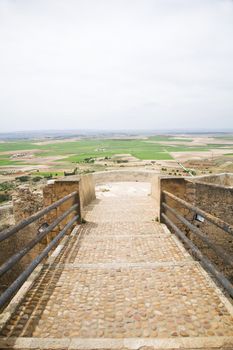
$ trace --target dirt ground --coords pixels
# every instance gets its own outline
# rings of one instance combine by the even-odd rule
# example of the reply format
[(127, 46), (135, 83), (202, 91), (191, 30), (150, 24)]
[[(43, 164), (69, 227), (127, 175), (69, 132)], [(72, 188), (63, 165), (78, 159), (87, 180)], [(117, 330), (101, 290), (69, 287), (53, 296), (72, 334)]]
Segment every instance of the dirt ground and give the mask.
[(183, 162), (190, 160), (211, 159), (222, 156), (225, 154), (230, 153), (231, 155), (232, 151), (233, 150), (227, 149), (212, 149), (214, 150), (197, 152), (194, 151), (190, 152), (191, 151), (185, 152), (172, 152), (170, 153), (174, 159), (178, 161)]
[(112, 183), (108, 183), (101, 185), (96, 185), (96, 197), (102, 199), (100, 198), (113, 197), (118, 197), (122, 194), (124, 196), (143, 196), (150, 195), (151, 191), (151, 185), (150, 183), (142, 182), (114, 182)]

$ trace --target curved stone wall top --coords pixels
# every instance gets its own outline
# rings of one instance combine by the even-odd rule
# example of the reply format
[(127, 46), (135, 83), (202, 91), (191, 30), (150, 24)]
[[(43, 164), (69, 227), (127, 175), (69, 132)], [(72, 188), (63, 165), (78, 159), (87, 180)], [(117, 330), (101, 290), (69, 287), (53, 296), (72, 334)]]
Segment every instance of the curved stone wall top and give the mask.
[(95, 184), (98, 184), (110, 182), (128, 182), (126, 181), (133, 182), (151, 182), (153, 177), (159, 173), (157, 171), (137, 170), (110, 170), (112, 171), (99, 172), (93, 173), (93, 177)]

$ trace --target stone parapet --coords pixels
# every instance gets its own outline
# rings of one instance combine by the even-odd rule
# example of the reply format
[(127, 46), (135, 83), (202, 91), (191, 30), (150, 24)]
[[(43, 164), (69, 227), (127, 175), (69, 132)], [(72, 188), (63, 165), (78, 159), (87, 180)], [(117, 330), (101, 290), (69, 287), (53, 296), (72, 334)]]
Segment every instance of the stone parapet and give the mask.
[(112, 182), (151, 182), (152, 180), (158, 172), (157, 171), (135, 170), (113, 170), (109, 171), (99, 172), (93, 173), (93, 177), (95, 184), (98, 184)]
[[(232, 184), (233, 174), (222, 174), (218, 175), (189, 178), (165, 177), (160, 177), (158, 181), (159, 185), (160, 207), (160, 221), (163, 222), (161, 215), (162, 209), (161, 204), (164, 199), (164, 197), (161, 192), (165, 190), (188, 202), (189, 203), (222, 220), (229, 224), (233, 224), (233, 189)], [(229, 254), (233, 254), (233, 241), (230, 235), (206, 220), (200, 222), (195, 219), (195, 213), (186, 208), (177, 202), (170, 198), (166, 198), (166, 203), (180, 213), (190, 222), (196, 226), (216, 244), (225, 249)], [(166, 214), (198, 247), (211, 261), (215, 263), (218, 267), (229, 279), (233, 281), (233, 274), (232, 267), (226, 266), (222, 260), (201, 240), (185, 226), (181, 223), (170, 213), (166, 212)]]
[[(92, 175), (84, 175), (86, 176), (53, 181), (49, 181), (47, 185), (41, 190), (33, 190), (27, 185), (19, 187), (13, 196), (13, 211), (15, 224), (19, 223), (20, 221), (29, 217), (37, 212), (69, 194), (76, 191), (77, 195), (68, 200), (50, 212), (2, 242), (0, 246), (0, 265), (25, 246), (28, 242), (37, 237), (40, 227), (44, 224), (50, 224), (73, 205), (79, 203), (78, 211), (80, 223), (82, 220), (82, 209), (95, 198), (95, 189)], [(4, 276), (0, 278), (1, 291), (7, 288), (26, 267), (46, 246), (74, 216), (75, 212), (73, 212), (57, 225), (55, 229), (44, 238), (18, 262), (14, 268), (7, 272)], [(73, 229), (71, 228), (68, 234)]]
[[(13, 194), (13, 206), (11, 210), (13, 211), (14, 223), (17, 223), (22, 220), (30, 216), (35, 213), (43, 207), (43, 197), (41, 191), (35, 191), (30, 189), (28, 185), (24, 185), (19, 187)], [(10, 237), (2, 242), (0, 246), (0, 265), (4, 262), (11, 256), (24, 247), (27, 242), (36, 237), (38, 229), (40, 225), (40, 219)], [(9, 271), (5, 275), (0, 278), (1, 290), (4, 290), (24, 269), (34, 258), (39, 252), (41, 248), (41, 245), (37, 245), (24, 257)], [(12, 216), (9, 216), (9, 222), (12, 221)]]
[(13, 209), (13, 204), (5, 204), (0, 206), (0, 231), (9, 227), (10, 226), (14, 225), (15, 221), (14, 222)]
[[(76, 203), (80, 204), (77, 212), (76, 212), (79, 216), (79, 222), (81, 222), (80, 194), (80, 189), (79, 185), (81, 180), (74, 181), (76, 180), (58, 180), (51, 182), (46, 186), (45, 186), (43, 190), (44, 206), (46, 207), (48, 206), (69, 194), (73, 192), (77, 192), (77, 196), (73, 197), (62, 204), (48, 213), (45, 218), (45, 223), (49, 225), (58, 217)], [(70, 220), (74, 215), (74, 213), (71, 213), (46, 236), (47, 243), (49, 243), (58, 233)]]

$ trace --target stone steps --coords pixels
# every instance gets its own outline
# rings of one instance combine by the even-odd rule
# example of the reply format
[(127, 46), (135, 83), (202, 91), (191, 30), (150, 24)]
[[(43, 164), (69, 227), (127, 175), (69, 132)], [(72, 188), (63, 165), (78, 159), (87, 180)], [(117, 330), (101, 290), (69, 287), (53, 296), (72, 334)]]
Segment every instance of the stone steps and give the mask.
[(25, 299), (10, 322), (5, 334), (14, 337), (45, 337), (54, 338), (73, 337), (96, 338), (100, 337), (111, 338), (154, 337), (163, 338), (188, 337), (229, 336), (233, 335), (233, 324), (230, 314), (213, 287), (209, 282), (198, 263), (178, 265), (165, 264), (161, 266), (151, 265), (146, 268), (142, 266), (111, 266), (99, 268), (93, 264), (88, 268), (68, 264), (45, 267), (42, 272), (40, 278), (26, 295)]
[(156, 235), (156, 240), (154, 234), (132, 236), (121, 235), (123, 236), (115, 236), (106, 235), (102, 236), (94, 235), (86, 235), (84, 234), (78, 241), (72, 240), (68, 246), (60, 260), (60, 262), (74, 263), (95, 263), (120, 262), (132, 263), (145, 262), (163, 262), (168, 261), (172, 262), (179, 261), (186, 259), (190, 259), (189, 255), (182, 246), (179, 246), (173, 236), (164, 235)]
[(77, 349), (195, 349), (233, 349), (233, 307), (199, 264), (193, 260), (180, 243), (163, 225), (153, 221), (154, 214), (150, 197), (135, 197), (131, 200), (113, 197), (97, 201), (86, 209), (86, 222), (60, 245), (60, 254), (44, 265), (38, 277), (3, 329), (0, 341), (0, 349)]

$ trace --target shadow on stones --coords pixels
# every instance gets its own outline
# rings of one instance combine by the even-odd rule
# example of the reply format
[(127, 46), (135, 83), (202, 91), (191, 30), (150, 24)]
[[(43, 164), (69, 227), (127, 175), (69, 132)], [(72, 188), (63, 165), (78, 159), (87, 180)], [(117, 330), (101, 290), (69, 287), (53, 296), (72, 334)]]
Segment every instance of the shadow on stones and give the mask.
[(31, 289), (28, 291), (23, 300), (12, 317), (10, 319), (3, 329), (0, 335), (10, 337), (31, 337), (39, 321), (54, 290), (63, 270), (62, 268), (55, 269), (52, 267), (44, 266), (40, 274)]
[(84, 232), (79, 230), (76, 236), (70, 237), (66, 245), (58, 256), (51, 265), (45, 265), (30, 290), (26, 294), (24, 298), (12, 316), (0, 332), (0, 336), (9, 337), (32, 337), (34, 331), (38, 324), (50, 298), (59, 281), (61, 275), (65, 267), (65, 263), (68, 263), (74, 259), (78, 253)]

